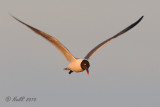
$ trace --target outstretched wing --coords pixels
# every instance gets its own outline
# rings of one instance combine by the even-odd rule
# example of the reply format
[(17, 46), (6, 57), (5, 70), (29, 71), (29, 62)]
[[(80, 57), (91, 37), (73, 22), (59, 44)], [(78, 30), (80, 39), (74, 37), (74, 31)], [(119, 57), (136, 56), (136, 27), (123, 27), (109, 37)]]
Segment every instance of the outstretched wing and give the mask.
[(108, 43), (115, 38), (121, 35), (129, 30), (135, 26), (142, 20), (143, 16), (141, 18), (129, 26), (123, 30), (119, 32), (119, 33), (108, 39), (99, 44), (94, 48), (83, 58), (88, 59), (95, 53), (95, 52), (103, 46)]
[(40, 35), (50, 42), (51, 43), (58, 49), (59, 49), (62, 54), (64, 55), (68, 62), (72, 62), (76, 60), (75, 58), (64, 45), (63, 45), (55, 38), (49, 35), (44, 32), (37, 29), (23, 22), (15, 17), (11, 15), (14, 19), (15, 19), (29, 28), (36, 33)]

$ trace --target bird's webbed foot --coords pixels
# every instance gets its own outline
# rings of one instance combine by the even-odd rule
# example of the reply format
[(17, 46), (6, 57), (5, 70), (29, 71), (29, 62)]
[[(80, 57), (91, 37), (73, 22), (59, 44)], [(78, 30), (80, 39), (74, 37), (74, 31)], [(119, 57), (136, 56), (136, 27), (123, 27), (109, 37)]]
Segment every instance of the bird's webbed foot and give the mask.
[(69, 73), (70, 74), (74, 71), (70, 70)]

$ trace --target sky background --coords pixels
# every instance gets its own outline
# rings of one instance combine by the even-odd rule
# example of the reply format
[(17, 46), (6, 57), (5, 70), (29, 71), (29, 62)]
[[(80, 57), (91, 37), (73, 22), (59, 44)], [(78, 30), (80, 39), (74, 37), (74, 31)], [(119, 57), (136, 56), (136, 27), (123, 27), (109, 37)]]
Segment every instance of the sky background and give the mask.
[[(52, 107), (130, 107), (160, 107), (160, 27), (160, 4), (159, 0), (0, 0), (0, 106), (3, 107)], [(103, 47), (94, 54), (89, 61), (90, 61), (90, 75), (88, 76), (86, 72), (69, 74), (63, 68), (67, 67), (68, 63), (59, 51), (47, 41), (23, 25), (13, 19), (8, 13), (12, 14), (21, 20), (55, 37), (67, 47), (75, 57), (82, 58), (95, 46), (101, 42), (117, 33), (140, 18), (144, 14), (144, 19), (135, 27), (126, 33)], [(17, 96), (19, 98), (23, 96), (26, 98), (36, 98), (35, 102), (18, 101), (14, 102), (13, 101), (7, 102), (5, 100), (8, 95), (12, 99)]]

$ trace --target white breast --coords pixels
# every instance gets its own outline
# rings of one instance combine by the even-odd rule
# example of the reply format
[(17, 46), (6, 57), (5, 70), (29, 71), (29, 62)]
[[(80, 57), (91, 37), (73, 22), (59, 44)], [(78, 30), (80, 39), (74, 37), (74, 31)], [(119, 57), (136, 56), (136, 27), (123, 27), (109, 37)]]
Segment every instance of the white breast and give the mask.
[(78, 59), (75, 61), (70, 63), (67, 68), (75, 72), (80, 72), (84, 70), (81, 68), (81, 61), (82, 63), (83, 59)]

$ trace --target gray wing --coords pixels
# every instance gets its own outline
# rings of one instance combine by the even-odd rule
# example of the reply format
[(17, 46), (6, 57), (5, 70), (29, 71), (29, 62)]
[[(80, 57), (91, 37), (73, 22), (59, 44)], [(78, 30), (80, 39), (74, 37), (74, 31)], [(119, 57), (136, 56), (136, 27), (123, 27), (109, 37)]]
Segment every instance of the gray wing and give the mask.
[(95, 53), (95, 52), (103, 46), (108, 43), (115, 38), (121, 35), (129, 30), (135, 26), (142, 20), (143, 16), (141, 18), (129, 26), (123, 30), (119, 32), (119, 33), (108, 39), (99, 44), (94, 48), (83, 58), (88, 59)]
[(64, 45), (63, 45), (55, 38), (47, 34), (46, 33), (39, 30), (21, 21), (15, 17), (11, 15), (14, 19), (15, 19), (29, 28), (36, 33), (40, 35), (50, 42), (51, 43), (58, 49), (59, 49), (62, 54), (64, 55), (68, 62), (72, 62), (76, 60), (75, 58)]

